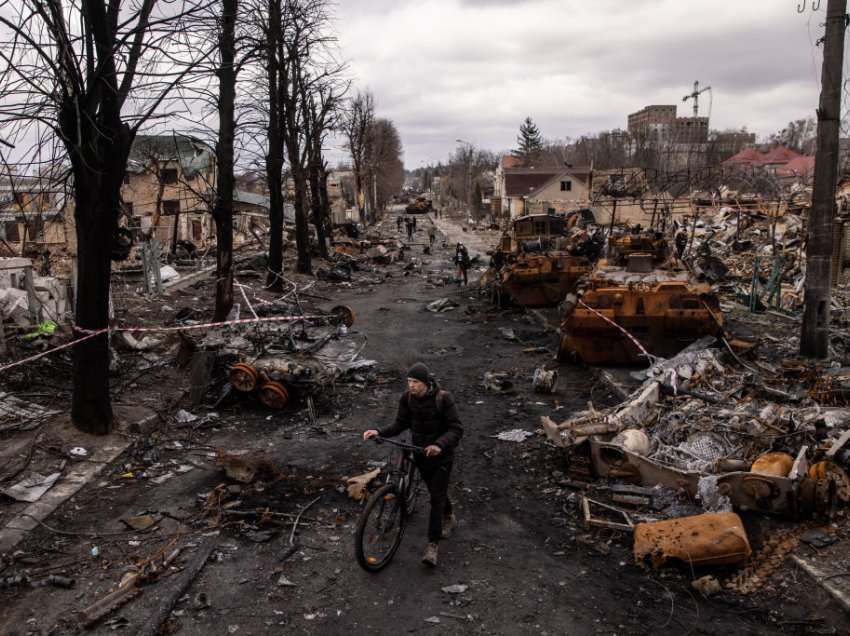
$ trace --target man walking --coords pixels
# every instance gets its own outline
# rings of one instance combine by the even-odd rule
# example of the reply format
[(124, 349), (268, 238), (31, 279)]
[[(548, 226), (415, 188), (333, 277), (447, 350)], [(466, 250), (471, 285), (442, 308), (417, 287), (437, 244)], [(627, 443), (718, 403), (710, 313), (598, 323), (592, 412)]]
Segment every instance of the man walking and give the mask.
[(429, 243), (430, 246), (432, 249), (436, 240), (436, 227), (432, 224), (428, 229)]
[(461, 243), (457, 243), (455, 256), (454, 260), (458, 268), (456, 277), (458, 284), (462, 280), (464, 286), (468, 285), (468, 275), (467, 271), (470, 263), (470, 258), (466, 247)]
[(424, 448), (424, 455), (416, 455), (415, 462), (423, 481), (429, 490), (431, 507), (428, 528), (428, 543), (423, 554), (422, 562), (432, 567), (437, 565), (439, 541), (448, 538), (457, 524), (448, 492), (449, 482), (455, 450), (462, 436), (463, 432), (454, 400), (449, 392), (441, 389), (427, 367), (419, 361), (412, 366), (407, 375), (408, 390), (401, 396), (394, 425), (379, 430), (373, 429), (363, 432), (363, 439), (368, 440), (378, 436), (385, 437), (394, 437), (406, 430), (411, 430), (413, 444)]

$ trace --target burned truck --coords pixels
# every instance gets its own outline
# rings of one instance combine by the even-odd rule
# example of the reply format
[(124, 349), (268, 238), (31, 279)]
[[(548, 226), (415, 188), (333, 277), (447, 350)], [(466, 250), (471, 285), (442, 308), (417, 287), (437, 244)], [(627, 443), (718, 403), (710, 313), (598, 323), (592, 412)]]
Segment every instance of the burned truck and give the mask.
[(505, 233), (493, 255), (489, 277), (493, 284), (495, 300), (500, 304), (512, 304), (528, 307), (555, 307), (573, 290), (580, 279), (592, 270), (593, 261), (597, 258), (602, 245), (601, 240), (582, 230), (570, 230), (566, 218), (545, 214), (523, 216), (514, 221), (509, 232)]
[(593, 272), (584, 280), (578, 293), (568, 295), (563, 305), (559, 359), (579, 359), (588, 364), (621, 366), (644, 365), (650, 362), (649, 356), (671, 357), (702, 336), (721, 334), (723, 321), (717, 298), (710, 285), (696, 282), (688, 270), (671, 254), (662, 235), (650, 231), (616, 237), (609, 241), (609, 257), (598, 262)]

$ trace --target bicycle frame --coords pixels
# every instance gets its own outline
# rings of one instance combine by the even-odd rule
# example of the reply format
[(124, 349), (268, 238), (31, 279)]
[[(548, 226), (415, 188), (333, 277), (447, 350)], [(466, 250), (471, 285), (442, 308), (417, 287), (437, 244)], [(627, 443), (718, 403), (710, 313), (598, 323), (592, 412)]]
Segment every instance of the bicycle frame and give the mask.
[(414, 482), (413, 474), (416, 469), (413, 457), (416, 454), (424, 454), (424, 449), (417, 446), (381, 437), (375, 438), (377, 444), (387, 443), (400, 449), (401, 453), (397, 454), (390, 462), (390, 468), (387, 476), (386, 483), (397, 483), (404, 501), (409, 501), (412, 486)]

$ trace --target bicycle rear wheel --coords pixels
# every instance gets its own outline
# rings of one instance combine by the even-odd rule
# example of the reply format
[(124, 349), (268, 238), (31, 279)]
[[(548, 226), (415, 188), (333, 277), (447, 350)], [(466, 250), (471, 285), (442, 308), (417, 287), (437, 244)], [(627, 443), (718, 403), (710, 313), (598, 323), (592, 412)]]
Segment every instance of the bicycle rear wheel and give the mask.
[(406, 523), (406, 516), (405, 504), (395, 484), (387, 484), (378, 489), (369, 500), (358, 522), (355, 537), (355, 552), (359, 564), (365, 571), (378, 572), (389, 564), (401, 543)]

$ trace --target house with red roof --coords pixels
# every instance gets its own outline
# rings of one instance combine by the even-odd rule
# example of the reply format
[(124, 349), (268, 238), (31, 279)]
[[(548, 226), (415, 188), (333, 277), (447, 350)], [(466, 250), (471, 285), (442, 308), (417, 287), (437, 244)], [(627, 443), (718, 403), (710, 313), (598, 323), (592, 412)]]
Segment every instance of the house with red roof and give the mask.
[(815, 157), (801, 154), (784, 146), (777, 146), (765, 152), (752, 147), (744, 149), (722, 163), (724, 167), (731, 168), (762, 169), (773, 173), (777, 176), (789, 178), (802, 177), (809, 175), (814, 169)]

